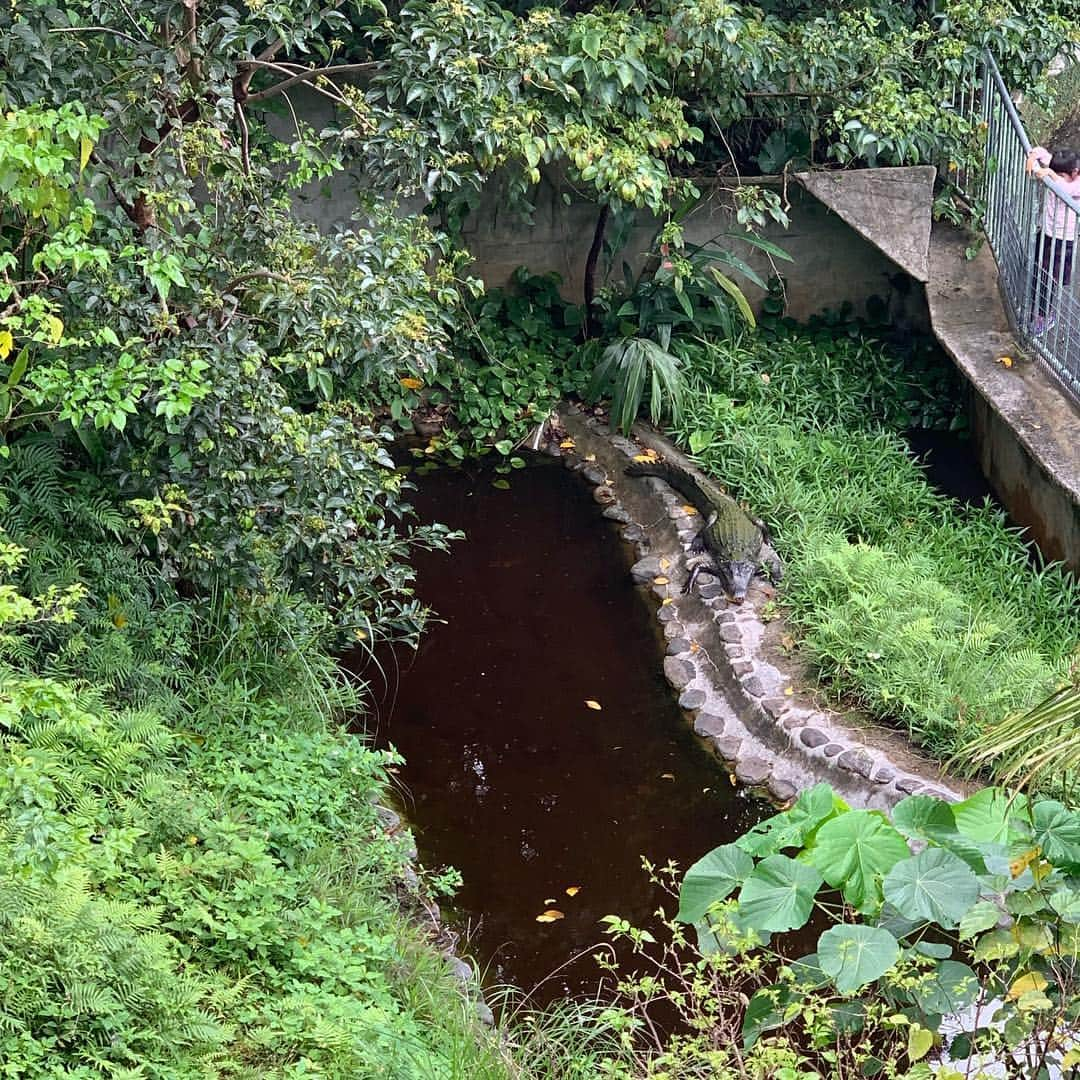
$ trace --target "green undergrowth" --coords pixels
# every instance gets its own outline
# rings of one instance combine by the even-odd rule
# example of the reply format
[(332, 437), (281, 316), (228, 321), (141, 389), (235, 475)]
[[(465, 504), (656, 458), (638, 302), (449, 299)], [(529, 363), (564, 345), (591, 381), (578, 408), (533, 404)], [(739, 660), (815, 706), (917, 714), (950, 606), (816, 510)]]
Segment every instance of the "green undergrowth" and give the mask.
[(994, 506), (966, 507), (933, 491), (899, 434), (920, 417), (945, 427), (951, 417), (937, 410), (934, 371), (905, 366), (888, 350), (861, 338), (790, 335), (720, 344), (698, 342), (684, 350), (688, 389), (683, 419), (675, 434), (698, 460), (768, 522), (788, 571), (782, 597), (802, 647), (827, 687), (884, 719), (901, 725), (934, 755), (945, 759), (976, 738), (986, 725), (1045, 697), (1064, 678), (1080, 644), (1080, 585), (1057, 566), (1039, 567), (1019, 533)]
[[(6, 763), (0, 778), (0, 1077), (182, 1080), (214, 1078), (494, 1078), (508, 1076), (503, 1051), (479, 1029), (473, 1006), (454, 985), (440, 954), (401, 909), (409, 840), (387, 835), (376, 816), (393, 759), (339, 725), (361, 702), (321, 649), (318, 616), (305, 623), (274, 602), (226, 617), (223, 606), (184, 601), (160, 585), (148, 593), (138, 563), (107, 539), (76, 544), (45, 537), (28, 561), (4, 545), (9, 580), (0, 591), (2, 661), (0, 724)], [(37, 587), (77, 571), (86, 593), (44, 593)], [(82, 657), (83, 676), (74, 673), (72, 657)]]

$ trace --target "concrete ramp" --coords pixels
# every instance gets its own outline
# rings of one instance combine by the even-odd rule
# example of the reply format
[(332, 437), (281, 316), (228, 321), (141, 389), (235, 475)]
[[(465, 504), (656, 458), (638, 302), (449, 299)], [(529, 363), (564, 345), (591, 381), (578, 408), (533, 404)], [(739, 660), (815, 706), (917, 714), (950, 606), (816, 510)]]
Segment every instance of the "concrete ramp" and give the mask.
[(933, 165), (844, 171), (817, 171), (796, 173), (796, 179), (812, 194), (916, 280), (926, 283), (929, 277), (929, 252), (933, 190), (936, 171)]

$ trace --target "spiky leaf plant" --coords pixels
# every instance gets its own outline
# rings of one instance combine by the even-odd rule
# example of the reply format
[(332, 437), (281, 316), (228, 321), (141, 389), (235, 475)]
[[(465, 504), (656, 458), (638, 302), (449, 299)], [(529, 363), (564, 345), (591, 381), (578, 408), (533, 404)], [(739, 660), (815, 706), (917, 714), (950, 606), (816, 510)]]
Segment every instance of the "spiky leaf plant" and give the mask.
[(612, 422), (620, 431), (628, 432), (639, 412), (648, 388), (649, 414), (654, 424), (666, 413), (678, 424), (682, 414), (684, 382), (678, 358), (650, 339), (631, 337), (616, 341), (604, 350), (594, 372), (588, 393), (592, 401), (610, 392)]

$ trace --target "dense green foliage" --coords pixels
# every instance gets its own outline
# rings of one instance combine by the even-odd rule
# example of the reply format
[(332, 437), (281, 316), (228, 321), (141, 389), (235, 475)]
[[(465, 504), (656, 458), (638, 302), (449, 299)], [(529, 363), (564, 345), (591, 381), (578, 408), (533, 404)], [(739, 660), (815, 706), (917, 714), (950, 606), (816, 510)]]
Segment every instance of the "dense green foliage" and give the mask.
[[(804, 928), (815, 913), (816, 952), (773, 970), (775, 982), (756, 991), (742, 1010), (742, 1044), (745, 1051), (779, 1045), (803, 1051), (790, 1076), (848, 1075), (913, 1077), (929, 1075), (921, 1062), (944, 1041), (938, 1032), (944, 1015), (964, 1015), (968, 1020), (943, 1042), (953, 1060), (974, 1063), (939, 1075), (959, 1076), (1017, 1055), (1008, 1075), (1040, 1077), (1051, 1062), (1069, 1069), (1079, 1058), (1062, 1037), (1075, 1021), (1077, 1002), (1078, 909), (1080, 816), (1053, 800), (1012, 799), (1003, 790), (988, 788), (958, 804), (919, 794), (901, 801), (889, 817), (878, 811), (850, 810), (825, 784), (804, 792), (792, 808), (760, 824), (736, 842), (714, 849), (687, 871), (681, 887), (679, 921), (694, 925), (705, 958), (725, 948), (765, 947), (774, 934)], [(711, 1075), (746, 1075), (733, 1069)], [(688, 1053), (691, 1065), (705, 1063)]]
[[(415, 641), (428, 614), (411, 590), (410, 551), (449, 542), (445, 528), (413, 522), (387, 424), (432, 423), (427, 451), (460, 458), (492, 448), (508, 458), (561, 396), (586, 389), (597, 355), (577, 348), (583, 329), (632, 359), (623, 422), (647, 399), (657, 415), (691, 383), (684, 426), (695, 450), (771, 516), (794, 565), (791, 607), (826, 675), (910, 724), (938, 749), (1056, 676), (1065, 657), (1045, 643), (1054, 617), (1071, 632), (1076, 600), (1054, 572), (1021, 574), (1024, 551), (991, 514), (960, 516), (929, 497), (890, 436), (865, 428), (867, 400), (884, 424), (902, 424), (897, 366), (858, 345), (825, 348), (808, 372), (803, 344), (776, 345), (769, 361), (684, 344), (699, 331), (729, 335), (752, 319), (732, 275), (755, 278), (729, 251), (686, 249), (681, 229), (698, 172), (720, 158), (777, 169), (800, 162), (970, 161), (978, 132), (939, 100), (989, 42), (1014, 88), (1039, 95), (1042, 66), (1075, 32), (1054, 5), (948, 0), (929, 18), (921, 4), (688, 4), (684, 0), (518, 15), (480, 0), (416, 0), (389, 14), (379, 5), (145, 3), (24, 0), (0, 10), (0, 961), (0, 1073), (18, 1078), (287, 1078), (592, 1076), (633, 1061), (625, 1016), (579, 1013), (557, 1034), (489, 1039), (435, 949), (401, 913), (409, 841), (385, 832), (378, 810), (392, 759), (335, 726), (364, 705), (360, 691), (342, 684), (326, 652), (344, 642)], [(660, 219), (645, 273), (575, 309), (542, 277), (482, 296), (460, 244), (463, 217), (494, 171), (524, 208), (543, 168), (600, 205), (599, 250), (643, 207)], [(366, 176), (351, 220), (320, 230), (299, 211), (350, 164)], [(777, 195), (739, 186), (736, 223), (749, 228), (785, 217)], [(886, 667), (872, 655), (899, 615), (923, 635)], [(890, 590), (861, 622), (848, 581), (876, 578)], [(319, 131), (292, 102), (301, 83), (335, 110)], [(936, 666), (964, 668), (971, 687), (926, 679)], [(822, 489), (844, 493), (838, 516), (819, 516)], [(402, 213), (399, 198), (424, 194), (427, 216)], [(960, 558), (957, 541), (980, 546), (978, 564)], [(908, 545), (882, 551), (902, 523)], [(855, 481), (879, 469), (872, 494)]]
[(684, 361), (690, 384), (679, 434), (704, 467), (764, 516), (790, 569), (782, 598), (804, 649), (829, 687), (864, 705), (876, 716), (897, 720), (936, 755), (951, 755), (1009, 712), (1034, 704), (1065, 676), (1080, 638), (1080, 589), (1060, 567), (1035, 568), (1028, 548), (995, 507), (965, 507), (933, 492), (898, 435), (917, 417), (927, 418), (928, 387), (919, 385), (913, 367), (870, 341), (818, 335), (687, 347)]
[[(333, 727), (361, 698), (342, 683), (321, 650), (317, 608), (300, 612), (285, 626), (276, 611), (253, 612), (232, 633), (209, 621), (219, 615), (180, 599), (108, 540), (88, 534), (64, 537), (42, 525), (32, 554), (5, 545), (5, 581), (0, 602), (5, 656), (0, 707), (5, 765), (0, 784), (0, 1073), (14, 1077), (393, 1077), (468, 1077), (488, 1075), (499, 1055), (479, 1042), (468, 1007), (439, 960), (402, 919), (395, 894), (409, 865), (409, 836), (386, 834), (377, 810), (394, 758)], [(65, 578), (77, 568), (84, 586), (29, 599), (44, 581)], [(65, 672), (78, 662), (81, 678)]]

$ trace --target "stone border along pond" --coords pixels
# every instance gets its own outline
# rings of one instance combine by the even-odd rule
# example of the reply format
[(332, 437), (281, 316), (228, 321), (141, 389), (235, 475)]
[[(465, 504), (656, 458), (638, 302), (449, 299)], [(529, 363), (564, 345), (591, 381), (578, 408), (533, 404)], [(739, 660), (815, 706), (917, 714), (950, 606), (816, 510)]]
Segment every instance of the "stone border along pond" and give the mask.
[(565, 435), (548, 442), (544, 451), (580, 473), (589, 484), (605, 518), (623, 526), (621, 536), (637, 550), (632, 576), (659, 599), (656, 615), (667, 643), (664, 672), (682, 707), (692, 718), (694, 730), (733, 771), (740, 784), (766, 790), (774, 800), (785, 805), (812, 784), (826, 780), (848, 803), (887, 810), (909, 794), (919, 793), (957, 801), (970, 792), (970, 786), (945, 775), (931, 762), (918, 756), (900, 733), (854, 724), (852, 718), (822, 707), (799, 682), (800, 675), (784, 668), (781, 650), (769, 648), (762, 609), (776, 591), (756, 578), (743, 605), (732, 605), (711, 577), (700, 578), (692, 594), (682, 594), (691, 542), (702, 520), (685, 508), (686, 500), (658, 478), (626, 477), (624, 467), (645, 448), (684, 468), (695, 469), (689, 459), (653, 430), (639, 424), (632, 430), (637, 442), (610, 432), (606, 424), (573, 405), (564, 405), (552, 420)]

